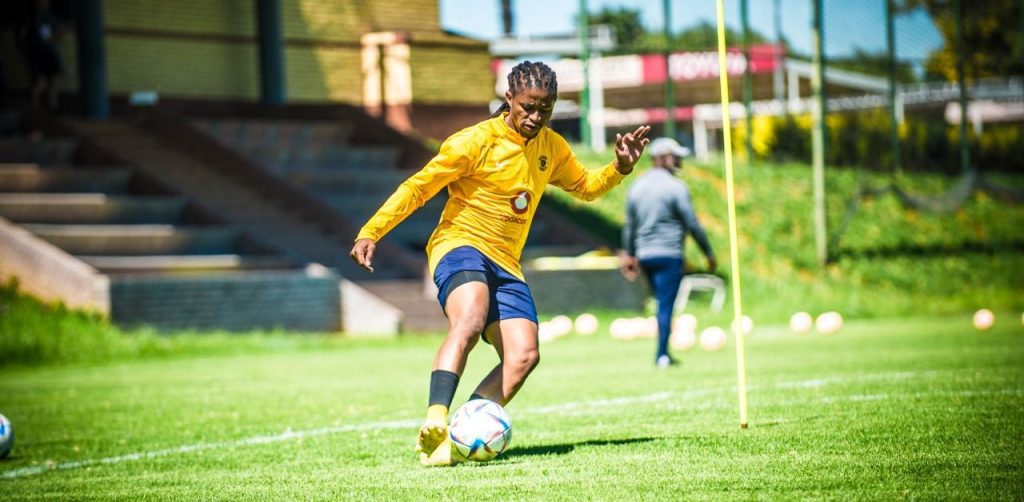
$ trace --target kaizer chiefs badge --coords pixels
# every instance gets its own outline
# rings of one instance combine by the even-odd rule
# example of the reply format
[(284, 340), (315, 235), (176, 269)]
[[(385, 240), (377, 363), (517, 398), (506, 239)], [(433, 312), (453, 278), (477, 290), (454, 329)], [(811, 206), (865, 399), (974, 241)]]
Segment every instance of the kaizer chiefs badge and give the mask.
[(539, 157), (539, 169), (540, 171), (544, 171), (547, 169), (548, 165), (548, 159), (547, 157), (543, 155)]
[(513, 211), (517, 214), (524, 214), (528, 209), (532, 198), (529, 192), (525, 191), (521, 191), (510, 199), (510, 204)]

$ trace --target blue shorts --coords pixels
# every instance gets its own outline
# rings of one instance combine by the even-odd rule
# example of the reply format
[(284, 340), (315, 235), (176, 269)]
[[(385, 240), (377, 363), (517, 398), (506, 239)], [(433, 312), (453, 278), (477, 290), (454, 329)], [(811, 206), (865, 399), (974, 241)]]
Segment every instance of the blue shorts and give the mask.
[(448, 297), (452, 290), (459, 285), (464, 284), (465, 280), (452, 279), (461, 272), (471, 272), (475, 280), (481, 280), (487, 284), (490, 292), (489, 307), (485, 327), (495, 321), (516, 318), (523, 318), (538, 323), (536, 308), (532, 295), (527, 284), (502, 268), (473, 247), (461, 246), (444, 255), (435, 268), (434, 281), (438, 288), (438, 300), (443, 312)]

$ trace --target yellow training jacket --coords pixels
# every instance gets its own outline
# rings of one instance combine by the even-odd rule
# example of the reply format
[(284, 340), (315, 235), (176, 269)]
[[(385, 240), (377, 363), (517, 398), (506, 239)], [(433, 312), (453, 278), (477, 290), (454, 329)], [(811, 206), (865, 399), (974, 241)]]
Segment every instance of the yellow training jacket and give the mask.
[(620, 183), (624, 176), (619, 174), (612, 163), (599, 170), (588, 170), (578, 161), (565, 140), (557, 133), (545, 127), (535, 138), (528, 141), (507, 125), (504, 114), (464, 129), (450, 136), (442, 145), (438, 154), (418, 172), (403, 182), (393, 194), (359, 232), (357, 239), (367, 238), (377, 241), (447, 185), (449, 198), (440, 220), (426, 247), (431, 275), (442, 256), (460, 246), (472, 246), (516, 277), (523, 279), (519, 259), (537, 207), (547, 184), (553, 184), (584, 200), (593, 200)]

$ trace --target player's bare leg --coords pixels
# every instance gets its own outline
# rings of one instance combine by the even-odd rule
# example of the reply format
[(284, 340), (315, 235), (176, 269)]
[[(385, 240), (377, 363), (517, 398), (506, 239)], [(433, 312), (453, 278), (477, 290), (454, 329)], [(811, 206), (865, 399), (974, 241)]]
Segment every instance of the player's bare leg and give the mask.
[(494, 401), (504, 406), (508, 404), (522, 386), (528, 376), (539, 362), (538, 325), (525, 318), (512, 318), (493, 323), (487, 329), (485, 335), (493, 345), (499, 357), (500, 361), (478, 385), (475, 394)]
[(433, 368), (436, 372), (455, 374), (455, 382), (450, 384), (449, 395), (445, 396), (447, 404), (434, 403), (428, 408), (427, 417), (419, 432), (417, 440), (417, 449), (421, 454), (421, 462), (425, 465), (450, 465), (452, 461), (451, 446), (448, 434), (448, 409), (457, 384), (457, 377), (463, 373), (469, 352), (475, 346), (484, 327), (489, 303), (489, 290), (486, 284), (479, 282), (468, 282), (457, 287), (450, 293), (446, 303), (446, 313), (449, 319), (450, 326), (448, 335), (436, 355)]

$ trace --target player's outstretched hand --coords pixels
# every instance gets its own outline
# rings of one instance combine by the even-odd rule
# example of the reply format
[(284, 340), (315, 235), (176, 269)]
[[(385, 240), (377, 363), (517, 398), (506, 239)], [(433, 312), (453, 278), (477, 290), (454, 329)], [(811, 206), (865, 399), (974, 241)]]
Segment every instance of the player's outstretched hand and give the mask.
[(633, 131), (625, 134), (616, 134), (616, 141), (615, 152), (617, 165), (616, 166), (617, 170), (622, 174), (629, 174), (641, 156), (645, 147), (651, 141), (647, 136), (652, 127), (646, 126), (640, 126)]
[(352, 260), (365, 269), (372, 273), (374, 270), (372, 266), (372, 261), (375, 250), (375, 243), (372, 239), (364, 238), (356, 241), (350, 253)]

